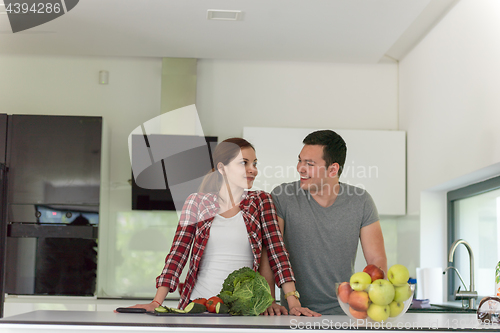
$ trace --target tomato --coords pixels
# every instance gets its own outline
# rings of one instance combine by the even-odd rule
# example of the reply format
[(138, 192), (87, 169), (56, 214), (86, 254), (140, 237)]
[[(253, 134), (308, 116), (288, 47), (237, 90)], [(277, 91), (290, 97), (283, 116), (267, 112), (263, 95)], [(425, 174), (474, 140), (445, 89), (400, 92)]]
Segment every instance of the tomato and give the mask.
[(207, 300), (208, 299), (202, 298), (198, 298), (192, 301), (193, 302), (198, 303), (206, 306)]
[(216, 296), (209, 298), (206, 303), (207, 310), (212, 313), (216, 313), (216, 305), (219, 303), (223, 303), (222, 299)]

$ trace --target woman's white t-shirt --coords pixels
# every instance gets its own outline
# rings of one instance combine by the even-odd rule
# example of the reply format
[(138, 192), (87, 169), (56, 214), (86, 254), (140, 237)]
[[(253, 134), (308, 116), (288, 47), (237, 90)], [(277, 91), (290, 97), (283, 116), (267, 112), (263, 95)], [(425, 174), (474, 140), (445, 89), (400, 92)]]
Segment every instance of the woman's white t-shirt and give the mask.
[(193, 300), (197, 298), (209, 298), (218, 294), (226, 277), (235, 270), (244, 267), (253, 267), (253, 263), (254, 259), (244, 220), (241, 211), (229, 219), (216, 214), (212, 223), (208, 240), (201, 260), (196, 282), (190, 297)]

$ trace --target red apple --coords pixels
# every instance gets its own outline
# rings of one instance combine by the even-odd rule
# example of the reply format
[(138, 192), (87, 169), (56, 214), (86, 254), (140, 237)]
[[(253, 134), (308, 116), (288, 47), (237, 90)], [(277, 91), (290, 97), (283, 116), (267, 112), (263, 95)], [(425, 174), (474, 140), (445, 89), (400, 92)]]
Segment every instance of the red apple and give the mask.
[(369, 265), (367, 265), (363, 270), (363, 272), (365, 272), (369, 274), (371, 278), (372, 282), (373, 281), (380, 279), (383, 279), (385, 275), (383, 270), (375, 265), (371, 264)]
[(339, 300), (345, 303), (348, 303), (351, 292), (353, 291), (351, 287), (349, 282), (343, 282), (339, 285), (337, 293)]
[(363, 319), (367, 318), (367, 312), (365, 311), (358, 311), (354, 309), (351, 307), (349, 307), (349, 311), (352, 316), (357, 319)]
[(363, 291), (354, 291), (350, 294), (348, 303), (354, 310), (361, 311), (367, 311), (367, 310), (369, 306), (369, 296), (367, 292)]

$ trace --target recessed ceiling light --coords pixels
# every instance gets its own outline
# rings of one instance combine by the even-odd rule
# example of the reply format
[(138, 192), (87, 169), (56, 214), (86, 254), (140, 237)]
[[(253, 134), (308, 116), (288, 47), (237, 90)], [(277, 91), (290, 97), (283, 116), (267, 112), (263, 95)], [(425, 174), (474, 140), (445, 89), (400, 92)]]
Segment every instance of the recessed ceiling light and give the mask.
[(210, 9), (208, 10), (207, 11), (207, 19), (210, 20), (221, 20), (234, 21), (241, 20), (242, 16), (242, 12), (237, 10), (216, 10)]

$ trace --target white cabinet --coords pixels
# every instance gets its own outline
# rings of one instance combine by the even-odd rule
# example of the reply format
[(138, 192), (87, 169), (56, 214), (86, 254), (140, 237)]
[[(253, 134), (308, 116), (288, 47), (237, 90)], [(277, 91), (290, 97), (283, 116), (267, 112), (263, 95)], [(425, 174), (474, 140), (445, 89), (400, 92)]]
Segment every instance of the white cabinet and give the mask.
[[(364, 188), (371, 194), (377, 206), (380, 215), (404, 215), (406, 211), (406, 133), (402, 131), (360, 130), (340, 130), (332, 129), (344, 138), (347, 145), (347, 156), (342, 175), (340, 181)], [(253, 144), (257, 153), (259, 174), (254, 184), (254, 189), (261, 189), (269, 192), (276, 186), (282, 183), (298, 180), (298, 175), (296, 168), (299, 153), (303, 146), (302, 141), (307, 135), (317, 129), (279, 128), (253, 127), (244, 127), (243, 137)]]

